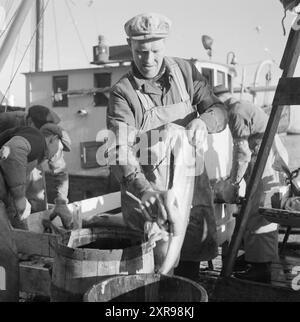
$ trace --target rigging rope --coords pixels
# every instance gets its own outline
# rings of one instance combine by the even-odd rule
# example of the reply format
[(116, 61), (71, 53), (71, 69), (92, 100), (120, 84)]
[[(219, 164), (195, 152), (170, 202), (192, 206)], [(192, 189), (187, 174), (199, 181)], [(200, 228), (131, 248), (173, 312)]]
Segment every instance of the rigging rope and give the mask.
[[(41, 18), (39, 22), (37, 25), (29, 42), (27, 46), (19, 64), (14, 74), (12, 79), (11, 79), (9, 84), (0, 103), (1, 106), (7, 94), (10, 89), (13, 82), (22, 64), (27, 53), (36, 34), (40, 24), (41, 24), (42, 20)], [(45, 12), (49, 4), (50, 0), (48, 0), (41, 14), (41, 17), (44, 17)]]
[(67, 0), (65, 0), (65, 3), (68, 10), (70, 16), (72, 20), (72, 22), (78, 37), (83, 51), (85, 56), (88, 63), (89, 65), (89, 59), (86, 51), (81, 37), (73, 15), (70, 7)]
[(54, 28), (56, 44), (56, 50), (57, 56), (58, 68), (61, 69), (60, 56), (59, 44), (58, 39), (57, 22), (55, 11), (56, 11), (55, 5), (55, 1), (52, 1), (53, 16), (54, 22)]
[(0, 40), (6, 32), (10, 27), (17, 13), (17, 10), (15, 10), (14, 14), (13, 14), (8, 23), (5, 29), (4, 29), (0, 35)]
[[(14, 4), (14, 0), (7, 0), (6, 2), (7, 12), (7, 16), (8, 16)], [(8, 3), (9, 1), (9, 5)]]
[(92, 8), (94, 7), (94, 1), (90, 0), (89, 1), (87, 5), (87, 6), (91, 11), (94, 22), (95, 30), (97, 35), (101, 34), (100, 33), (99, 31), (98, 20), (96, 14), (97, 11), (96, 8)]

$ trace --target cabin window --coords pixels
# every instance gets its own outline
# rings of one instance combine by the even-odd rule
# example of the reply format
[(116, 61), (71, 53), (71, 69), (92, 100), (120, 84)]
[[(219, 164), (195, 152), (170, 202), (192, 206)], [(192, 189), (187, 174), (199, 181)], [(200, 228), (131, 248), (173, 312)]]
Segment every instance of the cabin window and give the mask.
[(212, 85), (213, 87), (213, 70), (209, 68), (202, 68), (202, 74), (207, 80), (211, 87)]
[(100, 74), (94, 74), (94, 84), (96, 91), (94, 95), (94, 105), (97, 106), (108, 106), (109, 94), (108, 90), (110, 89), (111, 83), (111, 74), (107, 73), (102, 73)]
[(81, 157), (81, 165), (83, 169), (86, 169), (99, 168), (100, 166), (97, 161), (96, 157), (98, 149), (106, 142), (99, 142), (93, 141), (91, 142), (84, 142), (80, 143)]
[(53, 107), (68, 107), (68, 96), (65, 92), (69, 91), (68, 90), (68, 76), (54, 76), (53, 79)]
[(223, 86), (227, 85), (225, 83), (226, 79), (225, 77), (225, 73), (221, 71), (217, 71), (217, 84), (215, 85), (225, 85)]

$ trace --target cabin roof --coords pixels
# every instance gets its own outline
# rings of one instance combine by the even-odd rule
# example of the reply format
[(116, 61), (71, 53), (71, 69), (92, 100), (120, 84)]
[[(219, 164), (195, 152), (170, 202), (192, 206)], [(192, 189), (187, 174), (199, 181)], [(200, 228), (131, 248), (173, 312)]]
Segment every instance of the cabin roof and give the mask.
[[(92, 71), (99, 72), (104, 70), (120, 68), (123, 67), (123, 68), (127, 66), (125, 65), (121, 65), (115, 66), (113, 65), (119, 62), (111, 62), (110, 65), (101, 66), (85, 68), (69, 69), (65, 69), (51, 70), (35, 72), (27, 72), (23, 73), (25, 76), (30, 75), (44, 74), (48, 74), (61, 73), (59, 74), (74, 72), (79, 72)], [(129, 62), (128, 62), (129, 64), (131, 63)]]
[[(90, 71), (99, 72), (104, 70), (108, 70), (120, 68), (128, 66), (131, 62), (128, 60), (129, 61), (120, 60), (116, 60), (108, 63), (108, 64), (90, 67), (86, 68), (72, 69), (68, 69), (52, 70), (36, 72), (30, 72), (22, 73), (26, 76), (42, 74), (52, 74), (57, 73), (64, 74), (62, 73), (81, 72)], [(220, 66), (224, 67), (228, 69), (230, 73), (232, 73), (236, 74), (236, 70), (234, 66), (228, 65), (223, 63), (215, 62), (208, 60), (203, 60), (192, 58), (189, 60), (196, 62), (202, 63), (209, 64), (213, 66), (214, 65), (215, 67)], [(126, 64), (128, 65), (124, 65), (124, 63)]]

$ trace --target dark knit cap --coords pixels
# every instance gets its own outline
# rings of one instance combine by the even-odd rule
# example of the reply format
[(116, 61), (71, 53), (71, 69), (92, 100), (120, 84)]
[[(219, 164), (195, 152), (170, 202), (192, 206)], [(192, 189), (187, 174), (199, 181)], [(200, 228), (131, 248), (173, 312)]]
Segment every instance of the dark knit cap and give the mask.
[(31, 118), (35, 126), (39, 129), (44, 125), (47, 123), (52, 123), (57, 124), (61, 121), (59, 117), (55, 112), (44, 106), (40, 105), (34, 105), (29, 108), (27, 118)]

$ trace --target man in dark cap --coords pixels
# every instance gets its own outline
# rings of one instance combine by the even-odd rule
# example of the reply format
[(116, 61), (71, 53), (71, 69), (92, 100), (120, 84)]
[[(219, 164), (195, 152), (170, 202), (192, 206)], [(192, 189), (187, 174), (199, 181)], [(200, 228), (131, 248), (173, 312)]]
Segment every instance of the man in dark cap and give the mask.
[[(13, 128), (27, 126), (39, 129), (46, 125), (50, 127), (59, 123), (60, 119), (56, 113), (44, 106), (38, 105), (30, 106), (27, 111), (21, 111), (0, 113), (0, 135), (5, 131)], [(54, 213), (60, 216), (63, 222), (68, 222), (71, 214), (67, 206), (68, 202), (68, 197), (69, 181), (66, 164), (64, 160), (63, 151), (58, 151), (58, 154), (53, 157), (48, 163), (49, 168), (54, 176), (56, 193)], [(27, 197), (32, 207), (32, 212), (36, 212), (45, 210), (47, 203), (45, 191), (46, 187), (45, 186), (44, 169), (39, 166), (37, 168), (33, 168), (29, 177), (29, 181), (27, 189)], [(67, 133), (63, 130), (63, 137), (68, 137)], [(3, 154), (9, 150), (6, 149), (2, 149)], [(69, 151), (68, 149), (64, 151)]]
[[(31, 211), (31, 200), (28, 200), (28, 194), (27, 192), (31, 182), (32, 171), (42, 164), (46, 159), (50, 163), (58, 155), (62, 154), (62, 151), (70, 151), (71, 144), (70, 140), (59, 126), (52, 124), (46, 124), (39, 130), (32, 127), (18, 127), (6, 130), (0, 136), (0, 147), (10, 151), (0, 162), (0, 198), (6, 205), (11, 220), (14, 227), (19, 228), (26, 229), (26, 219), (29, 215)], [(65, 226), (71, 226), (71, 217), (67, 217), (63, 216), (62, 219)], [(41, 199), (45, 191), (38, 191)]]
[[(133, 58), (132, 70), (112, 88), (106, 124), (116, 137), (116, 149), (109, 148), (109, 156), (113, 171), (121, 184), (123, 216), (127, 224), (134, 229), (143, 231), (145, 223), (151, 219), (145, 213), (155, 216), (162, 231), (170, 223), (173, 231), (181, 230), (184, 234), (184, 222), (178, 219), (175, 203), (180, 206), (188, 197), (194, 200), (189, 208), (187, 221), (189, 222), (176, 274), (196, 279), (198, 275), (200, 260), (210, 260), (217, 255), (216, 227), (211, 189), (205, 167), (193, 179), (194, 194), (175, 195), (171, 199), (169, 192), (179, 187), (189, 180), (184, 168), (180, 179), (176, 177), (176, 168), (172, 163), (173, 158), (168, 141), (177, 140), (180, 136), (179, 155), (186, 149), (193, 147), (186, 157), (192, 160), (194, 152), (203, 145), (207, 132), (214, 133), (224, 130), (227, 123), (227, 116), (222, 104), (213, 94), (207, 81), (190, 61), (165, 56), (166, 42), (171, 26), (170, 20), (163, 15), (152, 13), (137, 15), (124, 25)], [(140, 160), (134, 150), (134, 145), (144, 137), (154, 139), (156, 130), (160, 137), (156, 143), (141, 147), (140, 153), (152, 156), (147, 165)], [(144, 209), (142, 214), (137, 210), (138, 204), (126, 191), (141, 199)], [(158, 231), (156, 240), (165, 235)], [(180, 256), (181, 244), (175, 252)], [(155, 252), (160, 252), (159, 247), (155, 247)], [(121, 156), (127, 156), (125, 161)], [(174, 158), (178, 158), (175, 152)], [(163, 131), (166, 135), (161, 135)]]
[[(271, 276), (271, 262), (276, 261), (278, 256), (278, 241), (277, 224), (271, 223), (264, 219), (258, 212), (259, 207), (270, 207), (280, 208), (280, 201), (278, 197), (280, 191), (279, 187), (284, 185), (280, 180), (279, 173), (274, 170), (274, 165), (279, 166), (281, 162), (288, 163), (288, 155), (278, 136), (275, 136), (273, 147), (271, 151), (259, 186), (252, 205), (252, 211), (244, 237), (245, 261), (250, 264), (248, 271), (236, 273), (236, 277), (261, 282), (270, 282)], [(218, 182), (215, 188), (217, 198), (227, 203), (235, 203), (237, 200), (239, 184), (244, 178), (247, 184), (250, 178), (254, 164), (256, 160), (261, 143), (268, 121), (268, 117), (262, 109), (248, 101), (238, 100), (233, 96), (225, 86), (219, 85), (214, 88), (214, 92), (225, 105), (228, 112), (228, 118), (229, 126), (233, 139), (233, 148), (232, 167), (230, 175), (227, 180)]]
[(23, 126), (29, 126), (36, 127), (38, 130), (42, 126), (47, 123), (51, 123), (58, 124), (60, 123), (60, 119), (58, 115), (53, 111), (44, 106), (40, 105), (35, 105), (30, 107), (29, 107), (27, 111), (15, 111), (3, 113), (0, 113), (0, 133), (6, 130), (14, 127)]

